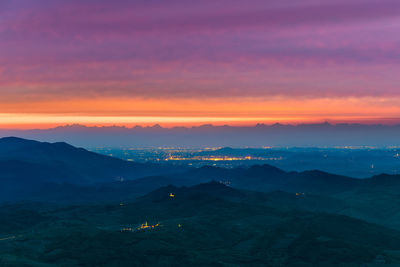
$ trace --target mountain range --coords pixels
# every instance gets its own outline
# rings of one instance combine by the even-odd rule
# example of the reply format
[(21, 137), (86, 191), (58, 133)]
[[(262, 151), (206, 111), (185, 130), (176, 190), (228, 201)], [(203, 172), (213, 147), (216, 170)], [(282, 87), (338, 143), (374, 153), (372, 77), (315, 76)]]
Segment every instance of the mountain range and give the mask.
[(233, 168), (232, 169), (208, 166), (197, 168), (191, 168), (180, 165), (140, 163), (131, 162), (91, 152), (81, 148), (77, 148), (65, 143), (54, 143), (40, 142), (13, 137), (0, 139), (0, 180), (2, 191), (1, 200), (28, 198), (34, 196), (41, 198), (47, 197), (72, 200), (87, 199), (93, 198), (96, 202), (101, 199), (130, 198), (147, 193), (160, 187), (169, 185), (184, 186), (191, 186), (212, 181), (217, 181), (239, 189), (267, 192), (277, 191), (298, 192), (325, 195), (334, 195), (357, 191), (380, 190), (393, 190), (400, 186), (400, 176), (384, 174), (365, 179), (360, 179), (313, 170), (300, 172), (288, 172), (267, 164)]
[(279, 191), (264, 193), (236, 189), (217, 182), (209, 182), (190, 187), (178, 187), (172, 185), (160, 188), (129, 202), (86, 204), (63, 206), (35, 203), (22, 203), (2, 205), (0, 211), (0, 216), (7, 220), (0, 220), (0, 236), (7, 236), (0, 239), (0, 262), (6, 265), (26, 266), (202, 266), (395, 266), (400, 263), (400, 230), (339, 214), (348, 205), (336, 199), (306, 194), (300, 195)]
[(383, 147), (400, 145), (398, 137), (400, 133), (400, 125), (382, 125), (346, 124), (331, 124), (327, 123), (290, 125), (276, 123), (272, 125), (258, 124), (254, 126), (221, 126), (205, 125), (193, 127), (182, 127), (164, 128), (158, 125), (147, 127), (136, 126), (131, 128), (115, 126), (103, 127), (89, 127), (82, 125), (69, 125), (48, 129), (24, 130), (0, 130), (0, 136), (12, 136), (52, 142), (65, 141), (76, 146), (93, 147), (104, 147), (104, 143), (111, 147), (183, 147), (219, 147), (223, 146), (242, 147), (249, 146), (253, 147), (272, 146), (290, 147), (295, 146), (311, 147), (316, 146), (328, 147), (339, 146), (374, 146)]
[(135, 163), (98, 154), (63, 143), (50, 143), (10, 137), (0, 139), (0, 251), (0, 266), (219, 266), (398, 266), (400, 259), (400, 176), (383, 174), (364, 179), (358, 179), (314, 170), (299, 172), (287, 172), (270, 165), (258, 165), (234, 168), (224, 168), (209, 166), (190, 168), (183, 166)]
[[(146, 163), (136, 163), (94, 153), (81, 148), (77, 148), (63, 142), (51, 143), (28, 140), (14, 137), (0, 138), (0, 169), (1, 199), (6, 199), (13, 196), (25, 196), (29, 191), (38, 190), (45, 184), (59, 184), (64, 183), (78, 185), (92, 185), (126, 179), (133, 179), (152, 175), (174, 173), (178, 171), (174, 166)], [(179, 170), (186, 170), (183, 166)]]

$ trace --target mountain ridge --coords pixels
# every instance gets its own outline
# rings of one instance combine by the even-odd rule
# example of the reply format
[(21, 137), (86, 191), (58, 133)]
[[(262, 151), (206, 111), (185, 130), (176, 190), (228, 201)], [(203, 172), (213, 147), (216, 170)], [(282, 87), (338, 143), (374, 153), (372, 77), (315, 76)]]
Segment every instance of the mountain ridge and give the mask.
[[(329, 195), (348, 192), (355, 190), (369, 190), (373, 187), (383, 190), (391, 185), (400, 185), (400, 176), (390, 175), (382, 175), (364, 179), (360, 179), (314, 170), (299, 172), (287, 172), (268, 164), (234, 168), (230, 169), (210, 166), (206, 166), (199, 168), (190, 168), (179, 166), (144, 163), (134, 163), (88, 151), (82, 148), (76, 148), (64, 142), (52, 143), (9, 137), (0, 139), (0, 181), (2, 197), (9, 196), (19, 188), (25, 193), (27, 189), (39, 191), (52, 188), (62, 195), (74, 197), (74, 193), (87, 193), (94, 197), (101, 192), (108, 192), (112, 195), (121, 192), (125, 196), (142, 194), (170, 184), (177, 186), (188, 186), (215, 181), (227, 184), (235, 188), (265, 192), (278, 191), (297, 192)], [(61, 184), (69, 184), (73, 185), (70, 192)], [(47, 186), (51, 183), (60, 184), (60, 186)], [(97, 186), (91, 188), (92, 184)]]
[(46, 129), (14, 130), (0, 129), (0, 136), (7, 136), (11, 135), (31, 139), (53, 141), (58, 141), (62, 140), (77, 146), (98, 147), (107, 144), (111, 147), (129, 146), (134, 147), (184, 146), (189, 147), (239, 147), (283, 146), (332, 147), (345, 145), (352, 146), (374, 146), (383, 147), (400, 145), (397, 137), (400, 132), (400, 125), (372, 124), (316, 123), (314, 124), (300, 124), (296, 125), (286, 124), (274, 124), (270, 125), (260, 124), (253, 126), (234, 126), (224, 125), (220, 126), (206, 125), (187, 127), (181, 126), (177, 127), (165, 128), (159, 125), (149, 126), (135, 126), (130, 128), (123, 126), (101, 126), (69, 125)]
[[(142, 177), (160, 174), (164, 174), (178, 171), (174, 166), (168, 165), (162, 165), (147, 163), (134, 163), (88, 151), (82, 148), (78, 148), (63, 142), (52, 143), (29, 140), (13, 137), (9, 137), (0, 139), (0, 192), (4, 195), (12, 195), (11, 188), (36, 188), (41, 186), (41, 184), (50, 182), (54, 183), (91, 184), (111, 182), (117, 179), (134, 179)], [(179, 170), (186, 170), (182, 166)]]

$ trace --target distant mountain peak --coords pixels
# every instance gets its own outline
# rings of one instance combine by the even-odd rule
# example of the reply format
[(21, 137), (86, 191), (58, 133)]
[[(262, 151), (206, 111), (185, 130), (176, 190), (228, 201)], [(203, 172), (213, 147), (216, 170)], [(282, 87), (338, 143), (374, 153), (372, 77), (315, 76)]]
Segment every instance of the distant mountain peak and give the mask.
[(264, 164), (260, 165), (253, 165), (249, 167), (250, 172), (251, 171), (255, 171), (266, 172), (266, 171), (271, 172), (271, 171), (281, 173), (286, 173), (283, 170), (269, 164)]
[(37, 142), (37, 141), (26, 139), (18, 137), (12, 136), (8, 136), (10, 137), (4, 137), (0, 138), (0, 141), (3, 142)]
[(9, 136), (11, 137), (6, 137), (0, 138), (0, 150), (7, 151), (13, 149), (17, 149), (24, 146), (29, 146), (33, 145), (40, 144), (40, 142), (32, 140), (20, 138), (19, 137)]
[[(7, 177), (16, 181), (29, 179), (32, 183), (44, 181), (78, 183), (90, 183), (111, 182), (117, 177), (123, 177), (127, 179), (133, 179), (151, 175), (163, 173), (170, 168), (159, 165), (146, 164), (130, 162), (86, 150), (82, 148), (75, 147), (65, 142), (57, 142), (53, 143), (41, 142), (14, 137), (0, 138), (0, 163), (10, 162), (10, 161), (18, 163), (13, 165), (13, 169), (8, 168), (7, 172), (3, 167), (2, 172), (3, 177)], [(27, 163), (31, 169), (24, 167)]]
[(230, 152), (235, 150), (231, 147), (223, 147), (219, 149), (216, 151), (225, 152)]

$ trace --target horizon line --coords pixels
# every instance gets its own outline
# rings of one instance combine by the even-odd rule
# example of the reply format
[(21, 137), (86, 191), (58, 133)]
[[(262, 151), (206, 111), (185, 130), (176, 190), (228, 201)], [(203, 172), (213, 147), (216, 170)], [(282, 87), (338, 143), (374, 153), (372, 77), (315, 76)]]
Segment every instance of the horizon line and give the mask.
[(98, 129), (113, 128), (117, 128), (130, 130), (137, 129), (176, 129), (180, 128), (191, 129), (209, 127), (222, 128), (220, 127), (241, 128), (273, 127), (282, 126), (292, 127), (307, 126), (356, 126), (384, 126), (393, 127), (400, 126), (400, 119), (395, 119), (389, 118), (385, 120), (395, 120), (395, 123), (387, 123), (377, 122), (378, 120), (371, 120), (369, 123), (357, 121), (341, 121), (327, 120), (311, 122), (285, 123), (280, 122), (268, 123), (245, 124), (241, 125), (235, 124), (217, 124), (207, 123), (195, 125), (175, 125), (167, 126), (162, 123), (136, 124), (126, 125), (128, 124), (91, 124), (71, 123), (61, 124), (45, 127), (33, 127), (29, 128), (25, 127), (17, 128), (12, 128), (0, 127), (0, 131), (24, 131), (47, 130), (52, 130), (64, 128), (71, 128), (76, 127)]

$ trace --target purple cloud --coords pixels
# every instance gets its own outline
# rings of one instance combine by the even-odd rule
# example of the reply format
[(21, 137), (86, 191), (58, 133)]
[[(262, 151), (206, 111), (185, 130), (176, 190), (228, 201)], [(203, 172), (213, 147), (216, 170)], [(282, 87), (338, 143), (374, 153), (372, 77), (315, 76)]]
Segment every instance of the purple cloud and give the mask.
[(78, 96), (98, 95), (104, 96), (187, 97), (209, 96), (222, 97), (227, 95), (264, 97), (274, 95), (321, 97), (400, 95), (398, 73), (400, 69), (399, 37), (400, 17), (400, 2), (391, 0), (379, 1), (375, 0), (321, 1), (311, 0), (281, 1), (207, 0), (195, 2), (180, 0), (163, 1), (159, 0), (127, 1), (95, 0), (23, 0), (17, 1), (5, 0), (0, 3), (0, 51), (5, 51), (0, 54), (0, 99), (65, 95)]

